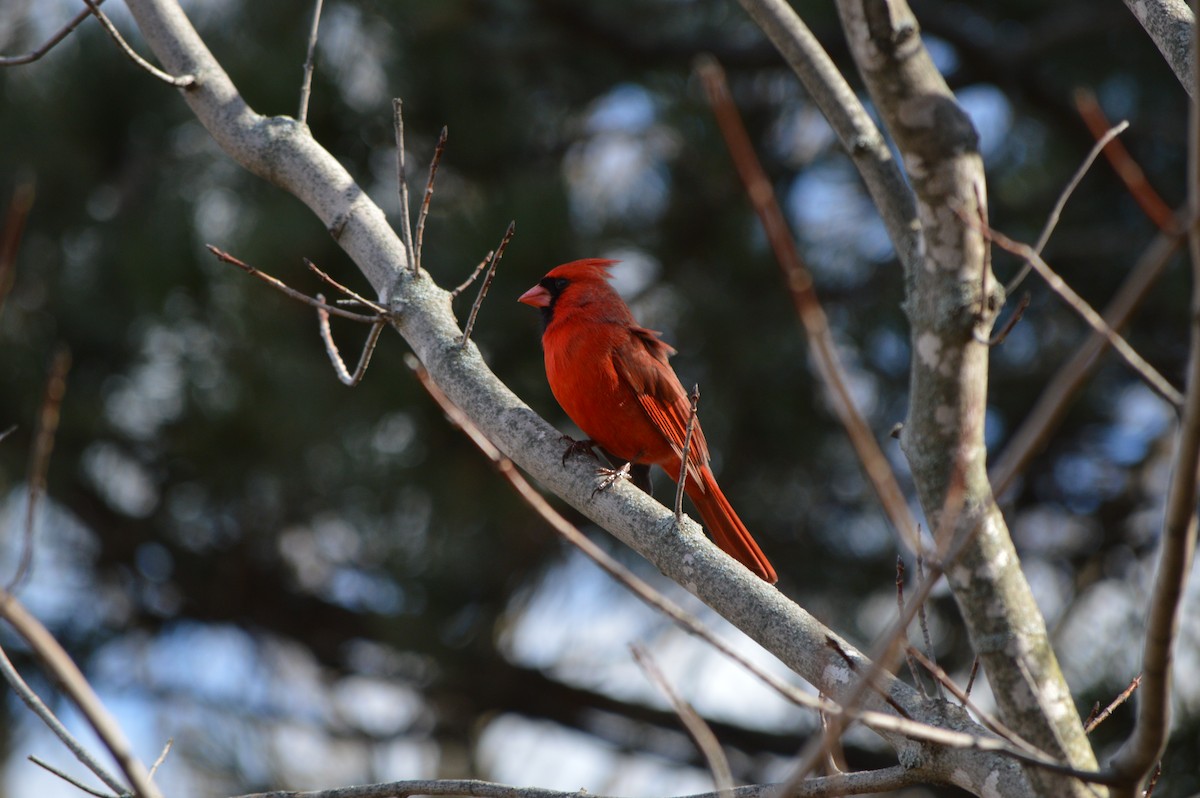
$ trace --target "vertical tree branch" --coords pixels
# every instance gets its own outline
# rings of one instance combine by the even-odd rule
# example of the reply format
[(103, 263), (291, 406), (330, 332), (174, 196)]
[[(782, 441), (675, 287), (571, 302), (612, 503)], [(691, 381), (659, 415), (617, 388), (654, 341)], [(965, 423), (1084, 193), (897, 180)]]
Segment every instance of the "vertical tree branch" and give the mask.
[[(1174, 644), (1178, 634), (1180, 604), (1195, 552), (1197, 529), (1197, 479), (1200, 474), (1200, 232), (1195, 221), (1200, 199), (1200, 104), (1194, 97), (1190, 105), (1189, 136), (1189, 201), (1188, 226), (1193, 285), (1191, 308), (1191, 335), (1186, 394), (1175, 463), (1167, 498), (1160, 554), (1148, 615), (1143, 652), (1143, 669), (1134, 731), (1113, 762), (1113, 770), (1129, 781), (1113, 792), (1119, 796), (1140, 795), (1141, 783), (1148, 777), (1165, 749), (1169, 728)], [(1193, 62), (1192, 79), (1200, 85), (1200, 64)], [(1199, 31), (1193, 31), (1193, 46), (1200, 46)]]
[[(987, 480), (983, 434), (989, 348), (984, 342), (1003, 296), (989, 266), (981, 230), (964, 219), (987, 219), (985, 184), (976, 131), (939, 74), (921, 40), (916, 19), (903, 0), (838, 0), (838, 9), (854, 57), (875, 104), (899, 148), (916, 195), (924, 246), (922, 263), (910, 273), (905, 308), (912, 327), (913, 352), (909, 414), (901, 438), (923, 506), (939, 541), (961, 536), (969, 538), (960, 560), (947, 573), (973, 644), (986, 669), (1005, 723), (1023, 738), (1080, 769), (1095, 769), (1096, 762), (1049, 641), (1045, 625), (1022, 573), (1006, 525), (994, 501)], [(1083, 796), (1091, 791), (1077, 781), (1027, 767), (1026, 772), (1040, 795)]]

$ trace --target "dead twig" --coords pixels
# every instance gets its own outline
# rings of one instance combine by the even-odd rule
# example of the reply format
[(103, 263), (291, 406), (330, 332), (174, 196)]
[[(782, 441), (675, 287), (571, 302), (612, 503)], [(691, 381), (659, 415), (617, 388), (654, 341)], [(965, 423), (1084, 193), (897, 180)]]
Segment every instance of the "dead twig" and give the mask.
[(402, 102), (401, 98), (393, 98), (393, 118), (395, 133), (397, 156), (397, 184), (399, 192), (402, 218), (400, 228), (401, 237), (406, 249), (410, 271), (415, 275), (418, 270), (411, 223), (408, 182), (407, 181), (406, 158)]
[(698, 384), (695, 384), (690, 395), (690, 407), (689, 418), (686, 429), (683, 446), (680, 454), (681, 462), (680, 471), (677, 482), (674, 505), (675, 518), (677, 523), (682, 523), (683, 512), (682, 508), (688, 469), (688, 459), (694, 430), (697, 420), (698, 403), (700, 396)]
[(305, 62), (303, 66), (303, 73), (297, 117), (297, 121), (302, 124), (306, 124), (308, 109), (311, 93), (312, 78), (315, 66), (315, 53), (318, 40), (319, 23), (322, 12), (323, 0), (315, 0), (313, 15), (309, 33)]
[(28, 471), (28, 493), (26, 503), (26, 514), (23, 538), (17, 569), (4, 589), (8, 593), (15, 592), (28, 574), (32, 561), (34, 545), (34, 529), (39, 501), (46, 490), (47, 473), (61, 414), (61, 406), (66, 389), (66, 379), (71, 363), (70, 351), (65, 347), (60, 347), (53, 357), (43, 394), (36, 434)]
[(1144, 380), (1150, 388), (1177, 408), (1183, 405), (1183, 395), (1129, 345), (1127, 341), (1119, 334), (1041, 258), (1034, 249), (1027, 245), (1013, 240), (991, 228), (985, 228), (981, 231), (985, 236), (1004, 249), (1028, 261), (1053, 291), (1096, 331), (1103, 335), (1136, 374)]
[(487, 271), (477, 297), (473, 304), (462, 336), (459, 342), (459, 346), (465, 346), (469, 340), (480, 308), (494, 278), (496, 268), (515, 232), (515, 221), (511, 221), (497, 248), (490, 259)]
[[(16, 597), (9, 593), (0, 593), (0, 614), (26, 642), (78, 709), (118, 764), (138, 798), (162, 798), (161, 793), (151, 781), (144, 766), (135, 756), (131, 745), (118, 724), (107, 711), (78, 667), (50, 632), (26, 610)], [(118, 786), (113, 789), (120, 794), (125, 794), (125, 789)]]
[(998, 346), (1004, 341), (1023, 316), (1031, 301), (1031, 294), (1026, 291), (1022, 296), (1017, 306), (999, 331), (991, 337), (985, 340), (980, 340), (981, 343), (985, 343), (990, 347)]
[(444, 152), (448, 136), (448, 127), (443, 126), (439, 135), (431, 161), (425, 190), (417, 221), (415, 248), (415, 255), (417, 268), (421, 268), (424, 231), (432, 198), (437, 171)]
[(116, 794), (121, 795), (127, 793), (127, 788), (114, 776), (70, 733), (53, 712), (24, 680), (10, 660), (4, 650), (0, 647), (0, 673), (15, 693), (80, 762)]
[(61, 779), (79, 790), (99, 798), (118, 798), (113, 794), (94, 788), (35, 755), (29, 755), (26, 759)]
[[(1102, 150), (1130, 125), (1127, 120), (1122, 122), (1098, 136), (1097, 140), (1060, 195), (1047, 219), (1042, 231), (1033, 248), (1034, 252), (1041, 254), (1059, 220), (1067, 202)], [(1027, 260), (1018, 273), (1005, 288), (1006, 296), (1011, 294), (1027, 276), (1032, 267), (1031, 262)], [(985, 221), (980, 229), (986, 229), (990, 226)]]
[[(38, 60), (69, 35), (85, 20), (93, 14), (93, 8), (88, 7), (80, 11), (38, 47), (33, 50), (21, 55), (0, 57), (0, 67), (24, 65)], [(95, 0), (94, 5), (99, 6), (105, 0)]]
[(174, 738), (169, 738), (164, 746), (162, 751), (149, 770), (149, 778), (153, 779), (154, 776), (160, 766), (164, 763), (174, 744)]
[(292, 288), (276, 278), (249, 265), (228, 253), (208, 243), (205, 247), (219, 260), (236, 266), (252, 276), (266, 283), (285, 295), (295, 300), (326, 311), (331, 315), (362, 323), (373, 324), (377, 322), (377, 316), (354, 313), (318, 300)]
[(97, 19), (105, 30), (126, 56), (138, 66), (161, 81), (177, 88), (185, 88), (194, 85), (196, 78), (192, 75), (173, 76), (151, 64), (137, 53), (132, 48), (123, 38), (113, 24), (99, 8), (99, 0), (84, 0), (91, 12)]
[(651, 682), (663, 692), (686, 730), (698, 747), (708, 766), (718, 793), (726, 793), (734, 788), (729, 762), (718, 739), (705, 721), (691, 705), (677, 693), (650, 655), (642, 646), (635, 644), (630, 646), (633, 657)]
[(1098, 704), (1085, 723), (1084, 730), (1089, 734), (1111, 715), (1113, 711), (1128, 700), (1141, 684), (1142, 675), (1140, 674), (1133, 678), (1128, 686), (1102, 711), (1098, 711)]
[[(895, 582), (898, 610), (898, 615), (903, 616), (905, 612), (904, 591), (904, 585), (905, 567), (902, 555), (897, 555)], [(914, 684), (920, 693), (922, 697), (927, 697), (924, 682), (920, 677), (915, 660), (910, 652), (911, 646), (906, 646), (905, 654), (907, 662)], [(903, 637), (907, 642), (907, 631), (905, 630)]]
[[(1072, 357), (1058, 369), (1018, 428), (1012, 435), (990, 470), (989, 477), (995, 496), (1003, 495), (1042, 447), (1064, 416), (1069, 406), (1095, 369), (1110, 343), (1104, 334), (1093, 329)], [(1137, 262), (1102, 314), (1107, 325), (1114, 330), (1123, 328), (1136, 309), (1162, 274), (1181, 243), (1180, 235), (1159, 233)]]
[(468, 278), (462, 283), (451, 291), (450, 296), (452, 301), (455, 299), (474, 282), (488, 265), (494, 254), (494, 250), (490, 250)]

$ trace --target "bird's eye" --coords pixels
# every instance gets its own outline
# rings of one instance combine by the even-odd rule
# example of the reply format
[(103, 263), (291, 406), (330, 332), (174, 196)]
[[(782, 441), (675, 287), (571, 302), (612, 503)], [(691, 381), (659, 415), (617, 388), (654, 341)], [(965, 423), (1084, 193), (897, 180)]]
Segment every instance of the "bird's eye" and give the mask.
[(557, 297), (566, 287), (569, 283), (568, 279), (560, 277), (556, 278), (545, 277), (538, 283), (547, 290), (553, 296)]

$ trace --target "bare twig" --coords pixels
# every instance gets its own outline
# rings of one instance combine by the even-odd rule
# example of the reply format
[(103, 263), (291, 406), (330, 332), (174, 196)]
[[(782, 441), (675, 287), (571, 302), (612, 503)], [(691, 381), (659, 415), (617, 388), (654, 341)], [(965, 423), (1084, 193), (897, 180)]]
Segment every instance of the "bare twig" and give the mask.
[(713, 778), (715, 788), (719, 794), (728, 794), (734, 787), (729, 763), (718, 739), (704, 720), (688, 702), (679, 695), (650, 655), (642, 646), (634, 644), (630, 647), (634, 658), (652, 683), (660, 689), (666, 697), (682, 723), (704, 757)]
[[(1164, 232), (1176, 232), (1179, 228), (1175, 214), (1149, 182), (1140, 166), (1132, 157), (1120, 139), (1114, 138), (1104, 146), (1104, 153), (1111, 166), (1144, 213)], [(1078, 89), (1074, 94), (1076, 109), (1094, 137), (1099, 140), (1103, 137), (1110, 124), (1094, 94), (1087, 89)]]
[[(999, 496), (1006, 492), (1016, 478), (1023, 472), (1065, 415), (1067, 409), (1100, 361), (1100, 356), (1109, 346), (1108, 337), (1093, 329), (1082, 345), (1068, 361), (1056, 370), (1053, 377), (1043, 390), (1034, 406), (993, 464), (989, 476), (994, 493)], [(1103, 312), (1104, 321), (1111, 329), (1122, 329), (1163, 272), (1182, 240), (1179, 235), (1160, 233), (1142, 255)]]
[(402, 111), (402, 100), (398, 98), (393, 98), (393, 119), (395, 132), (397, 156), (397, 179), (401, 208), (401, 217), (400, 234), (406, 250), (410, 271), (415, 275), (418, 270), (414, 246), (410, 212), (409, 193), (407, 178), (404, 127)]
[[(1128, 121), (1122, 121), (1101, 135), (1095, 143), (1060, 195), (1046, 221), (1039, 237), (1033, 248), (1034, 252), (1040, 254), (1049, 240), (1067, 202), (1100, 153), (1112, 141), (1129, 127)], [(1006, 296), (1011, 295), (1025, 278), (1033, 267), (1031, 262), (1027, 260), (1018, 273), (1005, 288)], [(988, 226), (985, 221), (984, 228)]]
[(318, 40), (319, 23), (322, 11), (323, 0), (315, 0), (312, 20), (310, 28), (305, 62), (303, 66), (303, 75), (300, 93), (297, 121), (302, 124), (306, 124), (309, 103), (311, 92), (311, 86), (315, 63), (315, 53)]
[[(563, 791), (531, 787), (519, 787), (476, 780), (422, 780), (346, 787), (320, 791), (280, 791), (239, 796), (234, 798), (411, 798), (415, 796), (471, 796), (475, 798), (585, 798), (607, 798), (583, 790)], [(907, 768), (899, 765), (887, 768), (813, 779), (802, 786), (788, 798), (822, 798), (869, 793), (889, 793), (920, 782), (919, 768)], [(712, 792), (685, 796), (681, 798), (768, 798), (775, 795), (776, 788), (771, 785), (753, 785), (736, 788), (730, 793)]]
[(53, 712), (23, 679), (1, 647), (0, 649), (0, 673), (16, 694), (80, 762), (99, 778), (102, 782), (119, 795), (127, 793), (127, 788), (114, 776), (70, 733)]
[(177, 76), (173, 76), (151, 64), (137, 53), (132, 48), (123, 38), (113, 24), (99, 8), (99, 0), (84, 0), (91, 12), (122, 51), (131, 61), (159, 80), (177, 88), (185, 88), (194, 84), (196, 80), (194, 76), (189, 74)]
[(148, 775), (150, 779), (153, 779), (155, 774), (160, 766), (164, 763), (174, 744), (174, 738), (169, 738), (165, 744), (162, 751), (159, 756), (150, 768)]
[[(898, 610), (898, 615), (903, 616), (905, 611), (904, 592), (904, 585), (905, 567), (902, 555), (897, 555), (895, 582)], [(914, 684), (922, 696), (927, 696), (924, 683), (920, 676), (915, 660), (910, 652), (911, 646), (906, 646), (905, 654), (907, 662)], [(907, 640), (907, 631), (905, 630), (903, 639)]]
[(451, 300), (455, 299), (475, 281), (487, 266), (491, 260), (494, 254), (494, 250), (490, 250), (468, 278), (450, 292)]
[(427, 182), (417, 222), (415, 247), (415, 255), (417, 268), (421, 268), (424, 231), (429, 211), (439, 164), (443, 155), (448, 135), (448, 127), (443, 126), (436, 144), (434, 153), (431, 160)]
[(979, 671), (980, 661), (978, 655), (976, 655), (973, 660), (972, 665), (966, 686), (964, 690), (964, 696), (969, 697)]
[(1129, 345), (1127, 341), (1119, 334), (1041, 258), (1035, 250), (1027, 245), (1013, 240), (993, 229), (985, 228), (984, 235), (1006, 250), (1027, 260), (1052, 289), (1096, 331), (1102, 334), (1138, 376), (1142, 378), (1150, 388), (1176, 407), (1183, 405), (1183, 395)]
[(980, 342), (992, 347), (1000, 345), (1007, 337), (1023, 316), (1031, 301), (1031, 294), (1027, 292), (1022, 295), (1017, 305), (1005, 323), (996, 334), (986, 340), (979, 337)]
[(266, 283), (292, 299), (328, 312), (329, 314), (361, 323), (376, 324), (377, 316), (353, 313), (337, 306), (328, 304), (307, 295), (288, 286), (280, 280), (247, 264), (228, 253), (212, 245), (206, 245), (207, 249), (219, 260), (236, 266), (252, 276)]
[(465, 346), (469, 340), (480, 308), (494, 278), (496, 268), (515, 232), (515, 221), (511, 221), (497, 248), (490, 260), (489, 265), (478, 295), (472, 307), (460, 341), (460, 346)]
[(376, 302), (366, 298), (334, 279), (327, 273), (318, 267), (309, 258), (304, 258), (305, 265), (312, 271), (324, 282), (361, 305), (369, 308), (379, 315), (388, 315), (388, 309)]
[[(925, 652), (929, 659), (936, 664), (937, 660), (931, 636), (926, 609), (926, 602), (922, 601), (918, 608), (918, 619), (925, 647)], [(916, 558), (917, 580), (923, 583), (925, 579), (924, 554), (918, 551)], [(944, 699), (944, 693), (939, 682), (937, 686), (938, 696)]]
[[(362, 349), (357, 366), (353, 374), (348, 371), (338, 348), (333, 339), (329, 323), (329, 313), (322, 307), (318, 307), (319, 332), (326, 349), (327, 354), (340, 381), (351, 388), (361, 382), (383, 330), (387, 324), (386, 316), (381, 315), (371, 327)], [(324, 296), (318, 293), (317, 300), (324, 302)]]
[(698, 384), (695, 384), (690, 395), (690, 407), (689, 418), (686, 429), (683, 446), (680, 454), (681, 462), (676, 489), (674, 505), (674, 511), (677, 523), (681, 523), (683, 514), (682, 506), (688, 470), (688, 460), (694, 429), (697, 419), (698, 402), (700, 397)]
[(802, 260), (769, 180), (762, 168), (728, 89), (723, 70), (715, 60), (703, 59), (697, 69), (730, 154), (781, 268), (795, 308), (808, 336), (808, 343), (824, 386), (884, 510), (905, 545), (915, 552), (920, 550), (915, 521), (889, 463), (862, 414), (857, 409), (824, 312), (815, 291), (810, 274)]
[[(33, 50), (21, 55), (13, 56), (0, 56), (0, 67), (21, 65), (30, 63), (38, 60), (76, 29), (86, 19), (92, 14), (93, 8), (86, 8), (79, 12), (41, 45)], [(102, 4), (105, 0), (95, 0), (95, 6)]]
[(42, 759), (34, 755), (30, 755), (26, 758), (34, 764), (42, 768), (70, 784), (77, 789), (99, 798), (116, 798), (116, 796), (90, 786), (60, 769), (54, 766)]
[(1133, 678), (1128, 686), (1102, 711), (1097, 711), (1094, 715), (1090, 716), (1085, 724), (1085, 732), (1090, 733), (1112, 714), (1113, 711), (1129, 699), (1139, 686), (1143, 676), (1140, 674)]
[(24, 532), (19, 561), (16, 571), (4, 589), (8, 593), (14, 592), (28, 574), (33, 555), (36, 513), (40, 498), (45, 493), (48, 467), (60, 418), (61, 405), (66, 389), (66, 379), (71, 363), (70, 351), (65, 347), (60, 347), (54, 355), (47, 379), (39, 414), (38, 426), (28, 472), (29, 481)]
[(59, 643), (40, 622), (36, 620), (12, 594), (0, 593), (0, 614), (29, 645), (47, 669), (56, 679), (120, 766), (138, 798), (162, 798), (161, 794), (149, 779), (145, 767), (134, 755), (132, 748), (120, 727), (107, 711), (79, 669)]
[[(1143, 650), (1142, 678), (1134, 728), (1128, 740), (1112, 761), (1111, 768), (1125, 779), (1115, 798), (1134, 795), (1164, 752), (1170, 726), (1172, 665), (1179, 626), (1180, 607), (1195, 551), (1197, 534), (1197, 478), (1200, 473), (1200, 235), (1195, 216), (1200, 208), (1200, 104), (1194, 95), (1190, 106), (1188, 139), (1189, 253), (1191, 260), (1192, 292), (1190, 322), (1190, 341), (1186, 393), (1172, 474), (1167, 493), (1157, 570), (1151, 594)], [(1193, 58), (1192, 86), (1200, 85), (1200, 59)], [(1200, 32), (1193, 23), (1192, 48), (1200, 47)]]

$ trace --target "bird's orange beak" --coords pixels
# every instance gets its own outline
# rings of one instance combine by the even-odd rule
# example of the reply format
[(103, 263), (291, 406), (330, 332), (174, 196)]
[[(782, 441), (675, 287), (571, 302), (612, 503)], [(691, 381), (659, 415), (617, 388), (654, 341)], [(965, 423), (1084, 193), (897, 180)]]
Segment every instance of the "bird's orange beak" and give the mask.
[(546, 288), (540, 285), (536, 285), (524, 293), (518, 299), (519, 302), (536, 307), (548, 307), (551, 303), (551, 294)]

